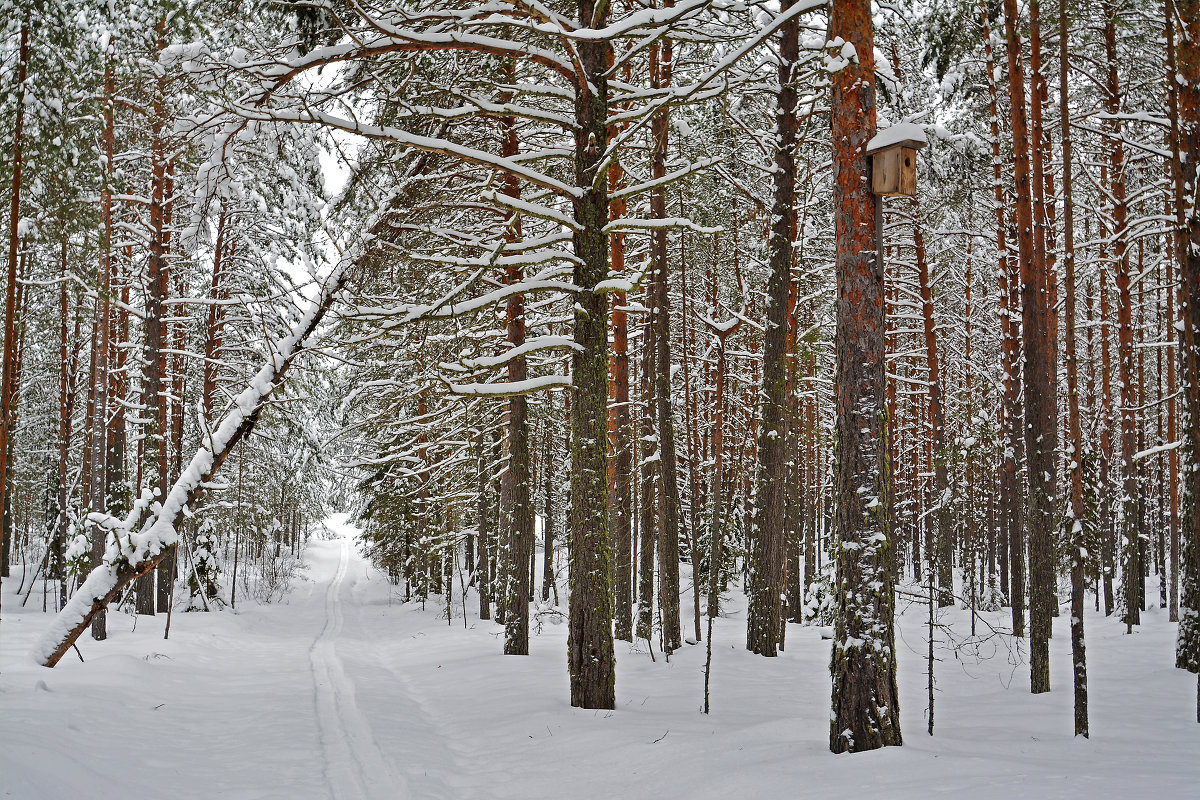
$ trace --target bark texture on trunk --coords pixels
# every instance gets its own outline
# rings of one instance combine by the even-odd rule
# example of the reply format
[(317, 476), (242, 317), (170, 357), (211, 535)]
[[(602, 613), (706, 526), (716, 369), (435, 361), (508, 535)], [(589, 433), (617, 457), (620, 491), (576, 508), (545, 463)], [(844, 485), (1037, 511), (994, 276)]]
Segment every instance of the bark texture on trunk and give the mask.
[[(531, 496), (531, 454), (526, 396), (514, 393), (508, 400), (508, 448), (509, 508), (507, 584), (505, 594), (505, 655), (526, 655), (529, 651), (529, 626), (532, 580), (530, 566), (534, 550), (534, 511)], [(526, 343), (524, 295), (516, 294), (507, 301), (507, 341), (513, 349)], [(519, 150), (515, 117), (501, 117), (502, 155), (507, 158), (517, 157)], [(507, 380), (516, 383), (527, 380), (528, 375), (526, 359), (522, 355), (508, 362)], [(520, 218), (510, 214), (505, 238), (512, 244), (521, 238)], [(524, 271), (519, 262), (507, 267), (506, 281), (512, 286), (524, 281)], [(521, 186), (514, 176), (508, 175), (504, 180), (503, 194), (519, 200)], [(515, 68), (510, 60), (508, 67), (510, 83), (516, 81)]]
[[(655, 372), (655, 327), (648, 320), (643, 327), (640, 385), (643, 400), (639, 422), (640, 444), (639, 460), (640, 482), (639, 503), (638, 595), (635, 638), (650, 641), (652, 636), (654, 599), (654, 580), (657, 533), (660, 526), (657, 514), (659, 484), (658, 477), (661, 470), (661, 460), (658, 456), (656, 413), (653, 401), (653, 376)], [(651, 289), (647, 287), (645, 293), (647, 307), (652, 303), (650, 299)]]
[(836, 574), (835, 627), (830, 670), (833, 679), (830, 745), (832, 752), (860, 751), (901, 744), (896, 673), (892, 547), (888, 527), (891, 487), (886, 410), (885, 344), (886, 316), (878, 202), (870, 190), (870, 163), (864, 149), (876, 130), (873, 28), (869, 0), (838, 0), (832, 5), (829, 38), (839, 37), (856, 49), (857, 59), (833, 75), (832, 124), (837, 272), (835, 509), (834, 514)]
[[(948, 607), (954, 605), (954, 584), (953, 580), (954, 552), (953, 522), (949, 493), (949, 474), (945, 449), (945, 407), (940, 377), (941, 371), (937, 341), (932, 286), (924, 239), (919, 201), (913, 197), (913, 235), (922, 311), (923, 329), (926, 355), (928, 390), (928, 415), (932, 434), (930, 442), (933, 458), (936, 548), (930, 548), (930, 568), (937, 577), (939, 607)], [(931, 562), (936, 552), (937, 565)]]
[[(575, 251), (574, 282), (580, 288), (574, 312), (574, 337), (578, 348), (572, 355), (573, 390), (571, 428), (570, 586), (568, 652), (572, 707), (613, 709), (615, 705), (615, 664), (612, 628), (613, 613), (612, 558), (607, 516), (607, 455), (608, 299), (592, 289), (608, 277), (609, 261), (608, 236), (605, 230), (610, 215), (606, 181), (597, 179), (608, 139), (607, 114), (608, 103), (607, 68), (610, 44), (603, 40), (582, 40), (576, 45), (586, 81), (576, 87), (575, 185), (586, 188), (574, 204), (574, 217), (580, 228), (573, 234)], [(579, 22), (583, 28), (602, 28), (607, 20), (606, 5), (584, 0), (578, 1)]]
[[(627, 299), (625, 291), (615, 291), (612, 297), (612, 349), (610, 367), (612, 402), (609, 415), (610, 436), (613, 462), (610, 472), (609, 523), (615, 547), (615, 639), (633, 642), (633, 570), (632, 566), (633, 462), (632, 419), (630, 411), (629, 344)], [(625, 235), (615, 232), (611, 237), (611, 270), (615, 275), (625, 272)], [(618, 159), (614, 159), (608, 173), (610, 193), (625, 186), (624, 171)], [(626, 204), (623, 198), (616, 198), (610, 203), (610, 217), (615, 220), (625, 216)]]
[(1054, 356), (1048, 334), (1048, 315), (1044, 266), (1035, 244), (1030, 150), (1017, 0), (1004, 0), (1014, 154), (1014, 176), (1025, 357), (1022, 377), (1025, 412), (1025, 442), (1028, 488), (1025, 519), (1030, 558), (1030, 642), (1031, 688), (1034, 693), (1049, 691), (1049, 641), (1052, 616), (1054, 572), (1053, 545), (1057, 465), (1057, 416)]
[(1180, 150), (1188, 155), (1181, 165), (1184, 186), (1192, 189), (1187, 211), (1181, 260), (1184, 328), (1182, 336), (1184, 405), (1182, 417), (1184, 438), (1183, 469), (1191, 478), (1184, 481), (1183, 509), (1181, 531), (1183, 550), (1181, 558), (1182, 574), (1177, 666), (1200, 674), (1200, 490), (1196, 475), (1200, 465), (1200, 353), (1197, 339), (1200, 332), (1200, 201), (1197, 197), (1200, 160), (1200, 0), (1176, 0), (1178, 15), (1182, 24), (1176, 56), (1180, 80)]
[(1068, 468), (1071, 483), (1070, 508), (1072, 523), (1070, 543), (1071, 569), (1071, 636), (1075, 734), (1088, 737), (1088, 702), (1084, 616), (1086, 582), (1084, 567), (1087, 515), (1084, 502), (1082, 465), (1083, 453), (1083, 439), (1078, 392), (1078, 374), (1076, 336), (1076, 293), (1073, 192), (1073, 143), (1070, 122), (1069, 95), (1069, 33), (1067, 0), (1059, 0), (1059, 75), (1063, 203), (1063, 261), (1065, 276), (1064, 322), (1069, 434)]
[[(5, 305), (2, 376), (0, 380), (0, 514), (8, 519), (7, 491), (11, 429), (10, 424), (13, 417), (16, 392), (16, 331), (19, 242), (23, 155), (23, 130), (25, 110), (25, 87), (29, 58), (30, 17), (28, 11), (21, 28), (17, 70), (17, 93), (15, 106), (13, 142), (10, 156), (12, 165), (7, 274)], [(0, 562), (6, 575), (9, 560), (8, 543), (0, 539)]]
[[(165, 77), (161, 76), (155, 82), (152, 104), (151, 139), (151, 194), (149, 208), (150, 237), (146, 276), (145, 343), (145, 378), (142, 402), (147, 422), (143, 429), (143, 473), (155, 499), (162, 500), (168, 488), (167, 343), (166, 305), (169, 288), (169, 231), (167, 206), (171, 200), (168, 190), (167, 167)], [(153, 615), (155, 611), (155, 583), (153, 571), (138, 578), (136, 586), (136, 609), (138, 614)], [(161, 17), (157, 25), (158, 50), (165, 48), (166, 19)]]
[[(779, 89), (776, 118), (776, 145), (774, 166), (766, 318), (763, 351), (758, 454), (757, 498), (750, 537), (752, 549), (749, 576), (749, 597), (747, 613), (747, 649), (759, 655), (775, 656), (781, 644), (785, 582), (785, 532), (788, 471), (787, 352), (788, 299), (792, 259), (792, 245), (795, 223), (795, 162), (797, 90), (792, 78), (799, 51), (799, 21), (795, 17), (781, 27), (779, 45)], [(784, 0), (780, 11), (790, 8), (794, 0)]]
[[(654, 386), (660, 460), (661, 496), (661, 525), (658, 546), (659, 592), (663, 647), (669, 653), (681, 647), (679, 546), (681, 513), (673, 406), (671, 399), (671, 349), (667, 230), (660, 228), (653, 231), (651, 238), (651, 262), (653, 270), (653, 297), (651, 323), (655, 329), (656, 352)], [(669, 131), (669, 114), (665, 108), (656, 114), (650, 123), (653, 141), (651, 171), (652, 180), (666, 176), (666, 155)], [(670, 86), (672, 66), (672, 41), (665, 37), (658, 48), (658, 64), (651, 58), (652, 83), (659, 88)], [(665, 186), (658, 186), (650, 191), (651, 216), (661, 219), (667, 217)], [(665, 6), (673, 6), (673, 0), (666, 0)]]
[[(1119, 397), (1120, 401), (1121, 475), (1118, 522), (1121, 545), (1123, 598), (1127, 628), (1140, 623), (1141, 600), (1139, 593), (1138, 523), (1136, 510), (1137, 474), (1133, 457), (1136, 451), (1134, 410), (1138, 405), (1133, 375), (1134, 348), (1132, 322), (1132, 302), (1127, 223), (1128, 215), (1125, 159), (1120, 120), (1112, 117), (1108, 123), (1111, 134), (1109, 154), (1113, 228), (1111, 239), (1118, 301), (1117, 312), (1118, 335), (1117, 341)], [(1105, 21), (1104, 32), (1107, 64), (1106, 106), (1110, 115), (1118, 115), (1121, 109), (1121, 92), (1117, 66), (1117, 4), (1108, 1), (1104, 6)]]

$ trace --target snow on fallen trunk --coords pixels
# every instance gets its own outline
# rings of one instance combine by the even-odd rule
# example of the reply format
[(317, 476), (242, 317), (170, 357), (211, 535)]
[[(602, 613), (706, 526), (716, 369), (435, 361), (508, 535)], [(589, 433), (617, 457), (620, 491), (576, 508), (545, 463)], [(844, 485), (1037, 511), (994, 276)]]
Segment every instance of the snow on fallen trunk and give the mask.
[(111, 532), (101, 565), (95, 568), (56, 617), (36, 645), (31, 655), (46, 668), (55, 666), (97, 615), (134, 580), (157, 566), (179, 537), (176, 527), (186, 508), (199, 498), (204, 484), (210, 481), (233, 448), (252, 431), (269, 396), (282, 381), (293, 360), (302, 352), (344, 283), (354, 259), (345, 259), (338, 264), (291, 334), (272, 346), (269, 358), (240, 394), (217, 428), (194, 455), (161, 504), (150, 507), (148, 517), (136, 531), (144, 504), (139, 504), (126, 520), (120, 521), (104, 514), (93, 520)]

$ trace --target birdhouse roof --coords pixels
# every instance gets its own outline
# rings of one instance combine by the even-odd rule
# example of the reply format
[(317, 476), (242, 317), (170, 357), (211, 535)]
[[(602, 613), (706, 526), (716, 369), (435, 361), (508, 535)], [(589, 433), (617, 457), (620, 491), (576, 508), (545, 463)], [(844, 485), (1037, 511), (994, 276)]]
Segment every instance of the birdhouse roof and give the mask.
[(912, 123), (897, 123), (878, 132), (868, 143), (866, 152), (871, 153), (898, 146), (903, 146), (918, 149), (925, 147), (927, 143), (927, 139), (924, 129), (919, 125)]

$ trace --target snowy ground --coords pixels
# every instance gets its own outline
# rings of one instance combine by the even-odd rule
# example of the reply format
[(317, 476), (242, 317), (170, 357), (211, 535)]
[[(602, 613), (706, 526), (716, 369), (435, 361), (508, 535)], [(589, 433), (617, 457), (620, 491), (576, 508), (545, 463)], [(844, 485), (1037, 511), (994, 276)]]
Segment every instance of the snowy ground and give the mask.
[[(993, 798), (1200, 798), (1200, 726), (1195, 721), (1196, 678), (1172, 668), (1174, 627), (1156, 607), (1132, 637), (1114, 620), (1088, 617), (1092, 740), (1073, 738), (1066, 615), (1055, 621), (1051, 694), (1034, 697), (1028, 693), (1028, 670), (1000, 637), (986, 643), (981, 655), (939, 649), (935, 737), (926, 735), (924, 606), (910, 605), (900, 619), (902, 719), (905, 747), (837, 757), (828, 753), (829, 647), (816, 629), (790, 626), (785, 655), (769, 660), (746, 653), (741, 607), (717, 623), (711, 716), (701, 714), (704, 647), (686, 647), (668, 662), (618, 642), (618, 710), (609, 713), (569, 708), (564, 624), (544, 623), (528, 657), (503, 657), (499, 627), (469, 615), (464, 629), (461, 604), (448, 625), (443, 604), (401, 605), (392, 599), (393, 588), (356, 552), (352, 529), (336, 519), (340, 539), (312, 541), (306, 554), (311, 569), (285, 604), (240, 609), (238, 613), (175, 615), (170, 641), (162, 640), (162, 619), (110, 615), (110, 638), (105, 644), (82, 639), (83, 664), (73, 654), (52, 671), (29, 662), (28, 650), (50, 617), (18, 605), (15, 580), (5, 582), (0, 637), (0, 797), (7, 798), (510, 798), (950, 797)], [(961, 636), (970, 630), (965, 611), (948, 616)]]

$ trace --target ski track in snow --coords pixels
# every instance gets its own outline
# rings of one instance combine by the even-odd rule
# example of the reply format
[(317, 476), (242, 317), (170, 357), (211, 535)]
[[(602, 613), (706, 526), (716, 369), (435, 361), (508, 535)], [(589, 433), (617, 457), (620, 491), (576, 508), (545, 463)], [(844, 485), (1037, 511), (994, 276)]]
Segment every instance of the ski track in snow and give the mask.
[[(390, 798), (441, 800), (535, 800), (883, 797), (912, 800), (933, 794), (987, 800), (1078, 800), (1114, 797), (1194, 798), (1200, 775), (1200, 737), (1194, 716), (1195, 676), (1173, 668), (1175, 626), (1153, 602), (1135, 636), (1116, 620), (1088, 610), (1092, 740), (1072, 737), (1069, 636), (1062, 616), (1051, 644), (1055, 692), (1030, 696), (1024, 643), (991, 637), (976, 646), (940, 650), (936, 737), (925, 736), (925, 613), (919, 605), (899, 603), (896, 633), (905, 746), (847, 757), (828, 753), (829, 646), (814, 627), (789, 626), (788, 651), (766, 661), (744, 650), (744, 603), (735, 596), (714, 629), (713, 716), (698, 710), (705, 648), (682, 648), (668, 662), (619, 644), (617, 711), (587, 711), (567, 706), (566, 629), (553, 615), (535, 634), (528, 657), (503, 656), (501, 626), (461, 613), (461, 583), (454, 596), (457, 615), (447, 622), (443, 596), (422, 603), (395, 603), (395, 586), (357, 550), (359, 533), (343, 514), (329, 519), (332, 535), (309, 541), (295, 593), (281, 604), (182, 617), (170, 638), (125, 614), (112, 614), (108, 641), (82, 644), (87, 663), (68, 660), (50, 672), (26, 657), (50, 619), (37, 608), (21, 606), (15, 582), (5, 582), (5, 626), (0, 641), (0, 798), (18, 800), (173, 798), (180, 800), (348, 800)], [(965, 609), (943, 612), (961, 634), (970, 620)], [(1008, 612), (984, 612), (983, 617), (1003, 626)]]
[(335, 800), (406, 798), (410, 796), (406, 785), (391, 774), (370, 725), (356, 703), (354, 682), (347, 676), (342, 662), (336, 651), (336, 643), (344, 627), (342, 589), (348, 569), (351, 540), (343, 537), (336, 572), (327, 588), (325, 605), (326, 615), (325, 625), (313, 643), (310, 652), (316, 714), (324, 763), (323, 770), (331, 797)]

